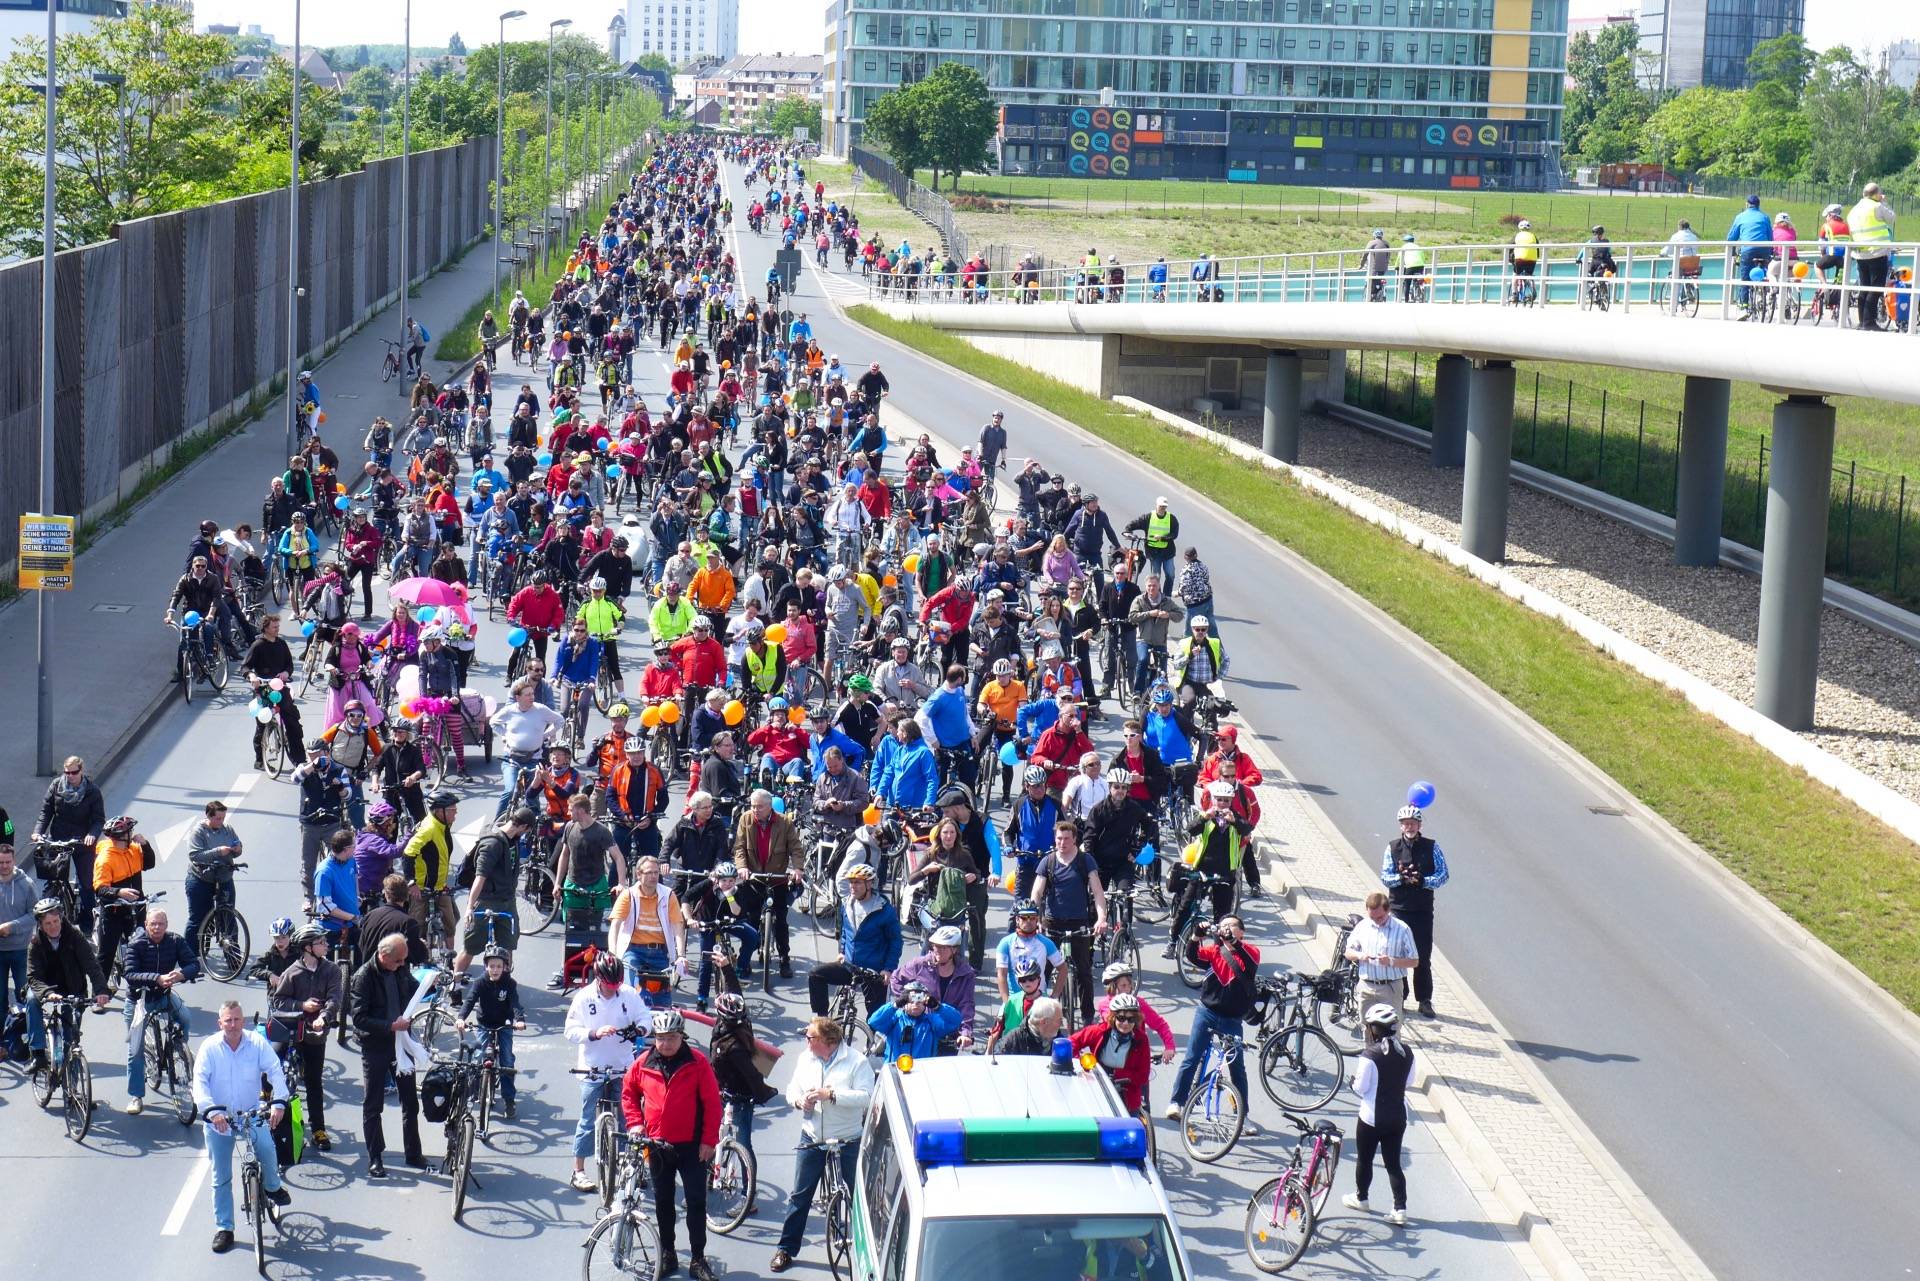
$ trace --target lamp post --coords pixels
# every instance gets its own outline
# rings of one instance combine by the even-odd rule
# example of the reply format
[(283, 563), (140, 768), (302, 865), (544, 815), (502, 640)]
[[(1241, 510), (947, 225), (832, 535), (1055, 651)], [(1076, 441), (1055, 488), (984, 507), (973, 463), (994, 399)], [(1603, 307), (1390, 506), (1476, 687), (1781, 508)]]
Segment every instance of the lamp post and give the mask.
[(297, 427), (300, 391), (297, 380), (299, 354), (298, 331), (300, 287), (300, 89), (302, 44), (301, 35), (301, 1), (295, 0), (293, 56), (290, 81), (290, 157), (287, 328), (285, 354), (286, 376), (286, 453), (290, 456), (299, 448)]
[[(56, 309), (56, 141), (55, 137), (57, 6), (50, 2), (47, 7), (47, 31), (44, 94), (43, 200), (43, 249), (41, 303), (41, 381), (38, 507), (43, 516), (54, 512), (54, 405), (57, 375), (55, 339)], [(44, 776), (53, 774), (53, 734), (49, 661), (49, 592), (44, 588), (36, 593), (36, 773)]]
[(558, 30), (572, 25), (572, 20), (563, 18), (551, 21), (549, 27), (543, 186), (543, 209), (541, 221), (541, 240), (544, 245), (549, 226), (552, 210), (551, 162), (552, 148), (553, 53), (554, 43), (554, 33)]
[[(401, 349), (403, 354), (409, 350), (411, 333), (409, 300), (411, 268), (410, 263), (411, 219), (410, 176), (411, 0), (405, 0), (403, 19), (403, 69), (401, 201), (399, 303), (397, 310), (401, 323)], [(398, 380), (400, 395), (405, 398), (411, 395), (411, 383), (404, 377)]]
[(506, 21), (526, 16), (525, 11), (516, 9), (498, 15), (500, 35), (496, 51), (497, 73), (496, 134), (496, 165), (493, 208), (493, 284), (490, 299), (497, 302), (500, 291), (500, 231), (502, 219), (504, 172), (504, 66), (505, 62), (504, 31)]

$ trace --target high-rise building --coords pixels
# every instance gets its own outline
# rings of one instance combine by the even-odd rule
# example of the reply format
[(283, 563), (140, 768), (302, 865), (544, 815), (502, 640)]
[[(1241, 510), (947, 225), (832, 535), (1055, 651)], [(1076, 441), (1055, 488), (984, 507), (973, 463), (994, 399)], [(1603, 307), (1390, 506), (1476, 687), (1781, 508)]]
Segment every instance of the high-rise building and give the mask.
[(1790, 32), (1803, 34), (1805, 0), (1644, 0), (1638, 21), (1643, 82), (1651, 89), (1674, 92), (1701, 86), (1736, 89), (1748, 86), (1748, 58), (1756, 45)]
[(617, 65), (624, 65), (627, 61), (627, 29), (624, 15), (617, 11), (610, 20), (608, 31), (608, 52), (610, 60)]
[(626, 55), (631, 60), (649, 53), (660, 53), (676, 68), (688, 63), (730, 58), (738, 54), (739, 30), (739, 0), (628, 0), (626, 19)]
[(1890, 79), (1897, 87), (1910, 92), (1920, 80), (1920, 41), (1910, 39), (1892, 43), (1885, 52), (1886, 65)]
[(1565, 63), (1567, 0), (1052, 0), (1044, 6), (977, 5), (974, 0), (831, 0), (827, 7), (825, 113), (826, 147), (836, 153), (859, 141), (867, 109), (880, 94), (924, 77), (941, 61), (958, 60), (979, 69), (1003, 111), (1000, 155), (1003, 172), (1205, 176), (1238, 180), (1457, 186), (1538, 185), (1555, 177)]

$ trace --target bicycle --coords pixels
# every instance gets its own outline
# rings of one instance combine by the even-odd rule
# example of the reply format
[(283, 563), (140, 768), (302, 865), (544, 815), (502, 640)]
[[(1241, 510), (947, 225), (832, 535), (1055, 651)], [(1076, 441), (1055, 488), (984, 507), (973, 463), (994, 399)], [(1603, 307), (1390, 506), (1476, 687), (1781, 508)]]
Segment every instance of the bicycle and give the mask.
[(764, 899), (760, 909), (760, 936), (762, 941), (759, 969), (759, 977), (763, 993), (771, 994), (772, 990), (773, 971), (776, 967), (772, 957), (776, 947), (774, 929), (778, 887), (790, 881), (786, 873), (750, 873), (750, 880), (764, 890)]
[(278, 1232), (280, 1225), (279, 1206), (265, 1190), (263, 1171), (250, 1132), (257, 1128), (270, 1127), (269, 1109), (263, 1107), (226, 1115), (242, 1159), (238, 1179), (240, 1185), (242, 1210), (250, 1226), (257, 1269), (263, 1277), (266, 1268), (265, 1225), (270, 1220)]
[(193, 615), (198, 621), (189, 626), (185, 620), (175, 625), (179, 637), (176, 667), (183, 699), (190, 705), (196, 683), (202, 679), (217, 692), (224, 691), (229, 680), (230, 668), (225, 648), (218, 638), (209, 635), (208, 622)]
[[(148, 1087), (171, 1100), (176, 1118), (183, 1127), (191, 1125), (198, 1115), (193, 1093), (194, 1061), (185, 1026), (173, 1013), (168, 1002), (153, 999), (164, 994), (156, 985), (143, 994), (135, 1019), (142, 1027), (130, 1030), (130, 1034), (142, 1038)], [(129, 982), (157, 983), (160, 973), (126, 974)]]
[(1534, 306), (1539, 296), (1538, 286), (1531, 275), (1516, 275), (1507, 300), (1509, 305), (1520, 307)]
[[(1339, 1154), (1338, 1130), (1333, 1133), (1331, 1160), (1326, 1160), (1326, 1140), (1315, 1126), (1315, 1141), (1305, 1171), (1300, 1167), (1306, 1145), (1297, 1143), (1288, 1169), (1261, 1186), (1248, 1201), (1243, 1229), (1243, 1244), (1250, 1261), (1261, 1273), (1276, 1274), (1287, 1270), (1301, 1257), (1311, 1240), (1317, 1217), (1314, 1201), (1315, 1183), (1325, 1183), (1325, 1193), (1330, 1194)], [(1301, 1120), (1288, 1114), (1287, 1119), (1307, 1133)]]
[(392, 339), (382, 339), (387, 349), (381, 362), (381, 382), (386, 383), (402, 373), (401, 344)]
[[(232, 982), (244, 972), (250, 952), (250, 927), (235, 906), (236, 895), (233, 882), (229, 880), (214, 885), (215, 902), (201, 922), (193, 942), (206, 973), (220, 982)], [(244, 862), (234, 862), (231, 869), (237, 873), (248, 865)]]
[(1680, 270), (1677, 292), (1673, 290), (1672, 281), (1663, 281), (1654, 304), (1665, 311), (1670, 305), (1675, 313), (1692, 317), (1697, 316), (1700, 303), (1700, 292), (1698, 284), (1698, 261), (1696, 257), (1692, 270), (1688, 270), (1683, 259)]
[(835, 1281), (850, 1281), (853, 1275), (850, 1256), (851, 1234), (851, 1192), (841, 1168), (840, 1152), (855, 1139), (819, 1140), (806, 1146), (821, 1150), (825, 1156), (825, 1203), (824, 1220), (826, 1252), (831, 1273)]
[(277, 780), (287, 774), (295, 761), (304, 760), (304, 753), (296, 755), (290, 748), (284, 717), (279, 704), (270, 697), (276, 692), (285, 696), (284, 691), (268, 689), (263, 681), (256, 686), (256, 694), (261, 701), (253, 711), (257, 720), (261, 711), (266, 709), (270, 713), (263, 725), (260, 742), (260, 754), (263, 766), (271, 778)]
[(434, 1057), (433, 1064), (451, 1075), (451, 1098), (444, 1130), (447, 1155), (442, 1167), (450, 1182), (452, 1218), (458, 1220), (463, 1212), (471, 1175), (472, 1151), (476, 1134), (481, 1127), (476, 1114), (480, 1087), (477, 1081), (481, 1071), (477, 1058), (476, 1047), (462, 1042), (451, 1055)]
[(1218, 1161), (1230, 1151), (1241, 1135), (1245, 1122), (1245, 1102), (1229, 1077), (1230, 1064), (1243, 1052), (1244, 1044), (1241, 1038), (1223, 1033), (1215, 1033), (1202, 1072), (1181, 1110), (1181, 1136), (1188, 1155), (1196, 1161), (1209, 1164)]
[(618, 1151), (608, 1176), (612, 1184), (602, 1217), (593, 1225), (583, 1246), (582, 1277), (587, 1281), (610, 1281), (654, 1277), (661, 1250), (657, 1231), (647, 1214), (652, 1195), (646, 1155), (657, 1143), (643, 1136), (634, 1136)]
[(83, 998), (49, 995), (41, 1001), (50, 1037), (57, 1030), (60, 1047), (59, 1054), (44, 1067), (36, 1067), (31, 1074), (31, 1083), (36, 1104), (44, 1110), (49, 1109), (56, 1088), (63, 1095), (63, 1118), (66, 1134), (76, 1143), (82, 1142), (90, 1131), (95, 1104), (90, 1067), (80, 1048), (81, 1034), (80, 1007), (86, 1003)]
[(1610, 307), (1612, 299), (1612, 273), (1608, 272), (1604, 274), (1589, 273), (1583, 282), (1580, 295), (1580, 306), (1582, 311), (1595, 309), (1605, 313)]
[(1097, 964), (1092, 958), (1097, 936), (1091, 927), (1082, 927), (1056, 933), (1042, 929), (1060, 947), (1063, 957), (1064, 982), (1060, 996), (1065, 1026), (1069, 1032), (1078, 1030), (1080, 1026), (1080, 986), (1082, 978), (1073, 960), (1074, 947), (1080, 940), (1086, 940), (1089, 951), (1089, 970)]
[(42, 883), (43, 893), (60, 901), (62, 920), (78, 923), (76, 915), (77, 895), (72, 879), (72, 860), (74, 855), (86, 845), (84, 840), (40, 841), (33, 848), (34, 870)]
[(1339, 989), (1346, 984), (1340, 971), (1334, 969), (1314, 978), (1298, 974), (1265, 981), (1258, 990), (1256, 1010), (1260, 1032), (1258, 1063), (1262, 1086), (1274, 1103), (1287, 1112), (1305, 1113), (1325, 1106), (1337, 1095), (1345, 1080), (1344, 1052), (1319, 1024), (1321, 1002), (1341, 999)]
[[(625, 1069), (606, 1068), (576, 1069), (570, 1071), (597, 1084), (613, 1083), (616, 1089), (601, 1091), (596, 1099), (593, 1132), (593, 1157), (596, 1184), (600, 1192), (603, 1213), (611, 1207), (617, 1190), (618, 1160), (623, 1150), (621, 1145), (624, 1128), (618, 1084), (624, 1077)], [(635, 1023), (616, 1030), (614, 1034), (632, 1044), (646, 1038), (647, 1032)]]
[(829, 1016), (842, 1026), (844, 1040), (851, 1045), (861, 1045), (868, 1056), (877, 1055), (884, 1047), (884, 1041), (858, 1013), (861, 989), (869, 982), (878, 982), (884, 977), (880, 972), (863, 969), (848, 963), (851, 979), (837, 989), (830, 1004)]
[(1170, 944), (1181, 980), (1188, 988), (1197, 990), (1203, 985), (1208, 969), (1190, 955), (1189, 941), (1194, 934), (1209, 931), (1212, 923), (1207, 914), (1211, 906), (1211, 893), (1214, 886), (1233, 883), (1233, 877), (1191, 870), (1175, 900), (1170, 935)]
[(559, 913), (560, 893), (554, 874), (549, 835), (543, 834), (537, 841), (522, 871), (517, 891), (518, 899), (527, 909), (521, 929), (528, 936), (539, 934), (554, 922)]
[(733, 1118), (733, 1104), (740, 1100), (738, 1096), (723, 1092), (723, 1118), (713, 1161), (709, 1164), (707, 1212), (708, 1222), (713, 1231), (725, 1235), (733, 1233), (756, 1207), (757, 1179), (757, 1161), (751, 1149), (741, 1142)]

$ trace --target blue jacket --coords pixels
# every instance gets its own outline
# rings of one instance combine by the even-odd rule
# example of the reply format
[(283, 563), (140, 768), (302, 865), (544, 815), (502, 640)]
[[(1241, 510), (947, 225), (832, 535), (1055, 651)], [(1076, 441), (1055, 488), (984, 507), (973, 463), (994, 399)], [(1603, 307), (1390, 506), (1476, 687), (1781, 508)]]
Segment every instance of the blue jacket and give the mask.
[(885, 774), (877, 767), (872, 790), (890, 804), (910, 808), (924, 808), (934, 805), (939, 789), (938, 763), (933, 751), (923, 739), (903, 748), (893, 738), (886, 740), (896, 748), (889, 754)]
[(923, 708), (926, 722), (933, 730), (939, 746), (952, 748), (970, 744), (972, 737), (971, 721), (968, 714), (969, 702), (964, 687), (954, 690), (943, 686), (925, 701)]
[(897, 913), (890, 900), (881, 897), (879, 906), (862, 920), (857, 931), (850, 929), (850, 918), (844, 902), (841, 911), (841, 951), (849, 964), (873, 971), (890, 971), (898, 967), (902, 951), (902, 933)]
[(1023, 864), (1031, 865), (1055, 846), (1055, 826), (1061, 816), (1060, 808), (1050, 795), (1044, 797), (1037, 806), (1025, 794), (1014, 807), (1008, 827), (1008, 837), (1014, 844), (1016, 856)]
[(1021, 739), (1029, 741), (1035, 740), (1057, 721), (1059, 714), (1058, 702), (1051, 698), (1043, 698), (1028, 703), (1019, 708), (1016, 717), (1016, 733)]
[(886, 1039), (886, 1058), (890, 1061), (896, 1060), (904, 1052), (918, 1059), (930, 1060), (937, 1055), (940, 1040), (958, 1033), (964, 1017), (955, 1006), (942, 1003), (918, 1018), (911, 1017), (900, 1007), (888, 1004), (873, 1012), (869, 1019), (869, 1025)]
[[(167, 934), (157, 945), (143, 929), (124, 947), (123, 956), (126, 974), (166, 974), (178, 968), (189, 981), (200, 976), (200, 962), (190, 943), (177, 934)], [(150, 984), (129, 982), (129, 988), (145, 989)]]
[(810, 776), (816, 777), (825, 770), (824, 753), (827, 748), (836, 746), (841, 749), (850, 768), (860, 770), (868, 755), (867, 751), (836, 727), (830, 727), (825, 735), (810, 739), (808, 757)]
[(1174, 716), (1148, 715), (1143, 722), (1143, 742), (1157, 751), (1163, 764), (1169, 767), (1194, 760), (1193, 750)]
[(592, 685), (597, 676), (603, 649), (602, 643), (597, 639), (589, 637), (584, 647), (576, 651), (569, 636), (556, 650), (552, 672), (554, 678), (567, 680), (579, 685)]
[[(359, 891), (355, 862), (351, 857), (343, 862), (325, 856), (315, 877), (315, 898), (319, 905), (330, 904), (336, 908), (358, 915)], [(331, 935), (339, 935), (348, 923), (329, 916), (321, 919), (319, 923)]]
[(1733, 219), (1725, 239), (1730, 242), (1765, 242), (1770, 244), (1772, 239), (1772, 224), (1767, 215), (1758, 208), (1748, 207)]

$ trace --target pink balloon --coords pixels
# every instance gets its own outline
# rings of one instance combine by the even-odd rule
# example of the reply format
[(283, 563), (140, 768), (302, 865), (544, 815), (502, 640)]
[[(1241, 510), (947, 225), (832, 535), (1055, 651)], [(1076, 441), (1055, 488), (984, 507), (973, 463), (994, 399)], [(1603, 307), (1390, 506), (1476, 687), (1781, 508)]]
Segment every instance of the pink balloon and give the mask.
[(275, 677), (270, 682), (270, 688), (277, 690), (283, 690), (285, 687), (285, 680), (279, 677)]

